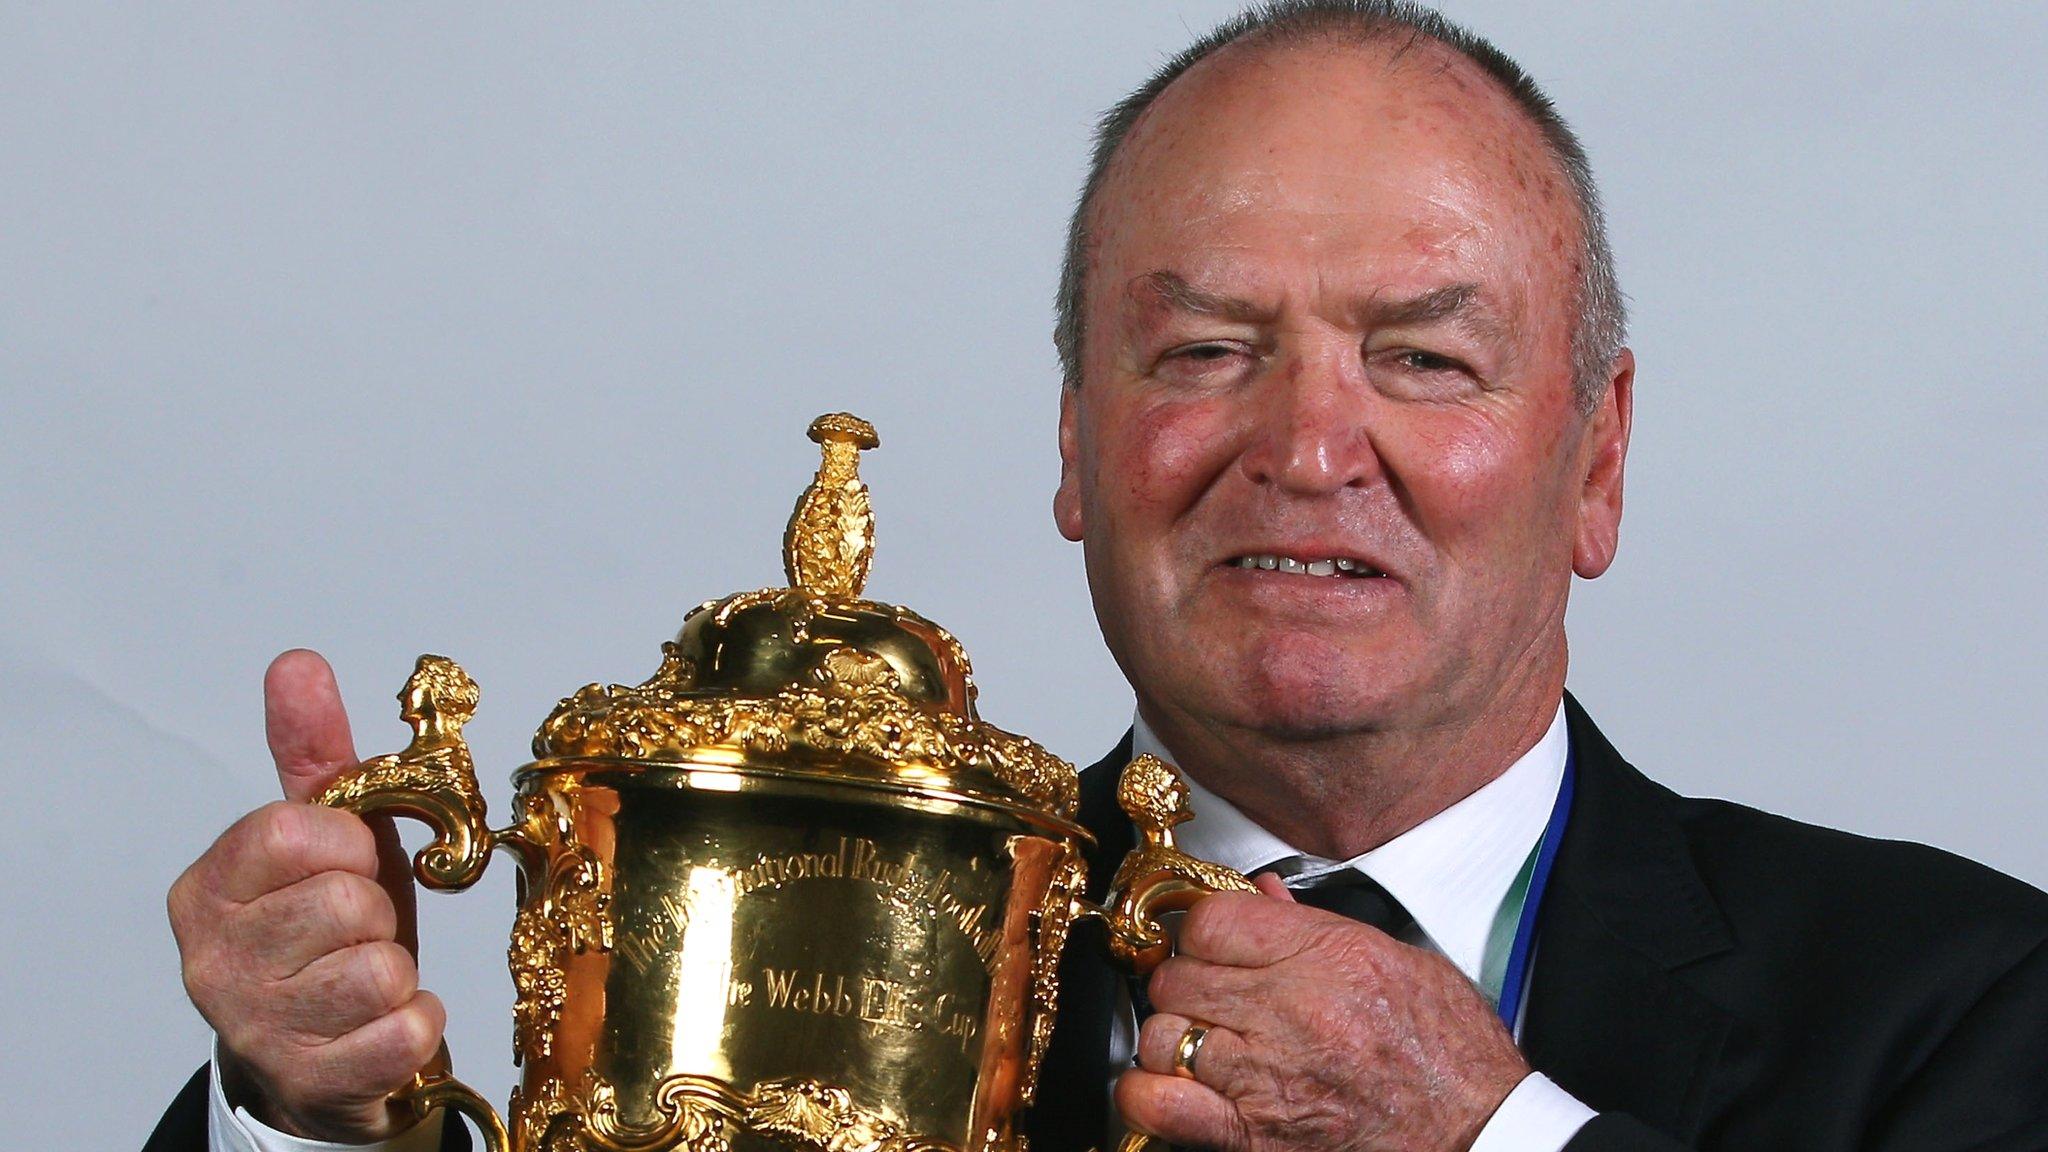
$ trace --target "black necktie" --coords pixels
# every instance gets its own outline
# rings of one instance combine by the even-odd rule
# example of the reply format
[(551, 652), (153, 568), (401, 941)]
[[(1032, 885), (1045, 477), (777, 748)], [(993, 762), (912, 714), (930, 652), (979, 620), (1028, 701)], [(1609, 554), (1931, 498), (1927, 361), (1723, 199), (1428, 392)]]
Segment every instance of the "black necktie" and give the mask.
[(1397, 936), (1413, 923), (1413, 917), (1383, 886), (1355, 868), (1344, 868), (1317, 878), (1311, 885), (1294, 890), (1294, 896), (1299, 903), (1335, 913), (1371, 926), (1391, 936)]

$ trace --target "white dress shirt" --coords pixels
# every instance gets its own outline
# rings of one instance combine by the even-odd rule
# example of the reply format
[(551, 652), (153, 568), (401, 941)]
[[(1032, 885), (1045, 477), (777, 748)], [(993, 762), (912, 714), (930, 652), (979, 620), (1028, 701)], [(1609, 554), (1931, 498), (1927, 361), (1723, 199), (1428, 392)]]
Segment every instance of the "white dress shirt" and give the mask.
[[(1250, 874), (1287, 859), (1298, 862), (1287, 883), (1299, 888), (1341, 869), (1357, 869), (1384, 887), (1415, 919), (1398, 939), (1441, 954), (1477, 985), (1480, 981), (1490, 932), (1517, 876), (1546, 829), (1563, 777), (1569, 747), (1562, 702), (1544, 736), (1506, 771), (1459, 802), (1373, 850), (1343, 862), (1310, 857), (1273, 835), (1227, 802), (1188, 778), (1193, 818), (1175, 828), (1176, 845), (1194, 856)], [(1471, 1152), (1558, 1152), (1595, 1113), (1540, 1073), (1533, 1072), (1517, 1085), (1484, 1127)], [(1112, 1024), (1111, 1067), (1129, 1067), (1135, 1052), (1135, 1016), (1126, 1008)], [(1134, 722), (1132, 755), (1149, 753), (1172, 764), (1173, 759), (1141, 717)]]
[(224, 1093), (219, 1068), (217, 1041), (210, 1072), (209, 1152), (436, 1152), (440, 1145), (443, 1123), (454, 1122), (444, 1110), (436, 1110), (423, 1121), (390, 1140), (363, 1145), (334, 1143), (300, 1138), (274, 1129), (254, 1118), (246, 1108), (231, 1107)]
[[(1188, 780), (1195, 817), (1175, 829), (1177, 844), (1190, 854), (1250, 874), (1286, 858), (1302, 861), (1289, 883), (1299, 887), (1340, 869), (1355, 867), (1383, 886), (1415, 920), (1399, 939), (1440, 953), (1478, 984), (1491, 928), (1516, 876), (1545, 829), (1562, 779), (1568, 747), (1562, 704), (1541, 740), (1501, 775), (1462, 800), (1378, 848), (1346, 862), (1310, 859), (1195, 782)], [(1471, 1152), (1558, 1152), (1594, 1113), (1541, 1074), (1533, 1072), (1514, 1089), (1484, 1127)], [(434, 1152), (446, 1114), (440, 1112), (392, 1140), (361, 1146), (298, 1139), (264, 1125), (242, 1108), (231, 1108), (224, 1095), (216, 1061), (211, 1080), (210, 1152)], [(1135, 1020), (1127, 1006), (1111, 1026), (1111, 1067), (1130, 1067), (1135, 1049)], [(1140, 717), (1134, 724), (1133, 754), (1150, 753), (1170, 763), (1173, 759)]]

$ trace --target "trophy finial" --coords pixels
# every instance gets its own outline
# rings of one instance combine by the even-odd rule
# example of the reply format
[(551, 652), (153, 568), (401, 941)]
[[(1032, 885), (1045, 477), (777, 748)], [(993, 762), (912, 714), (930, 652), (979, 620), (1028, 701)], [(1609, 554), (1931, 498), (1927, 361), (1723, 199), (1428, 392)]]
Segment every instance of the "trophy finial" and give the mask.
[(822, 460), (816, 476), (799, 501), (786, 530), (784, 545), (785, 570), (790, 586), (815, 595), (838, 598), (858, 598), (863, 591), (872, 556), (874, 539), (872, 510), (868, 492), (858, 473), (859, 452), (879, 447), (879, 438), (872, 424), (849, 413), (831, 413), (813, 420), (807, 434), (822, 447)]

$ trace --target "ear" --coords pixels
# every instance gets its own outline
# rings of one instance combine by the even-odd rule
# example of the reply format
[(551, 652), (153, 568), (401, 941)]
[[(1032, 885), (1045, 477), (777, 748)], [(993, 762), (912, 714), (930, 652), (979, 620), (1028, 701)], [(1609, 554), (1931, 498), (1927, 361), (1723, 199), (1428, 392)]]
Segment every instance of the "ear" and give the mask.
[(1083, 518), (1080, 484), (1079, 419), (1080, 399), (1077, 388), (1067, 387), (1062, 390), (1058, 434), (1058, 443), (1061, 460), (1061, 478), (1053, 500), (1054, 519), (1061, 535), (1070, 541), (1079, 542), (1083, 537)]
[(1631, 349), (1623, 348), (1613, 363), (1608, 385), (1599, 406), (1588, 419), (1584, 477), (1579, 496), (1578, 530), (1574, 543), (1574, 572), (1586, 579), (1598, 578), (1610, 567), (1616, 552), (1623, 505), (1624, 466), (1631, 433), (1635, 362)]

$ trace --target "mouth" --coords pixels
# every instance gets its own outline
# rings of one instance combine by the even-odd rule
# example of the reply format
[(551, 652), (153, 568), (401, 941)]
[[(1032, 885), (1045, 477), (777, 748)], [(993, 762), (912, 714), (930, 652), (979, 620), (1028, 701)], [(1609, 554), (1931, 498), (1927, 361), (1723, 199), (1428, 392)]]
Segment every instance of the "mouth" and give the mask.
[(1226, 561), (1226, 566), (1249, 570), (1260, 570), (1338, 580), (1386, 577), (1386, 573), (1363, 560), (1350, 557), (1320, 556), (1296, 556), (1274, 553), (1260, 553), (1236, 556)]

